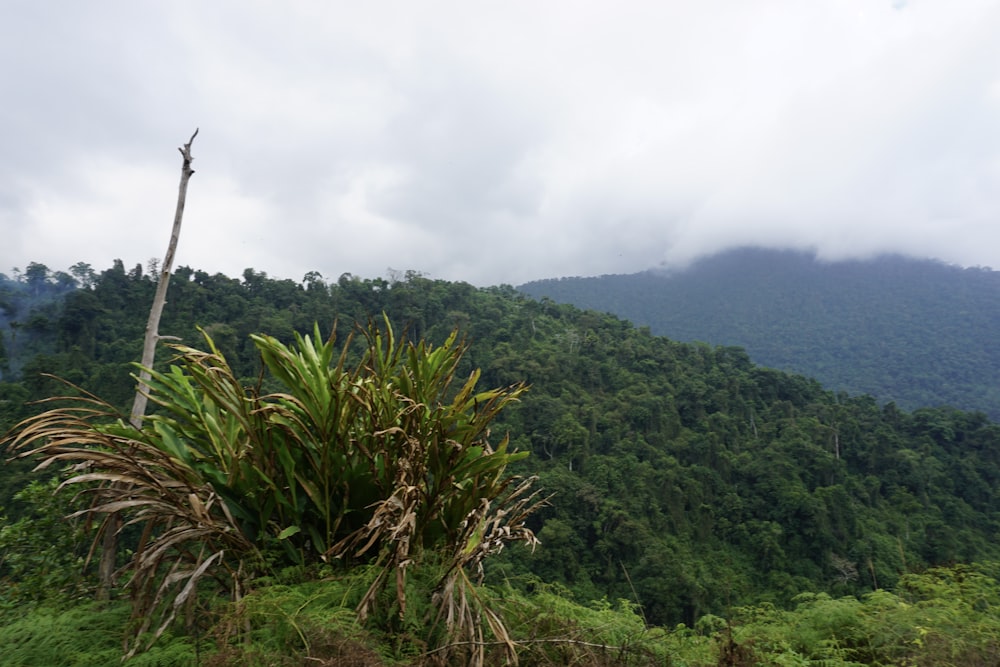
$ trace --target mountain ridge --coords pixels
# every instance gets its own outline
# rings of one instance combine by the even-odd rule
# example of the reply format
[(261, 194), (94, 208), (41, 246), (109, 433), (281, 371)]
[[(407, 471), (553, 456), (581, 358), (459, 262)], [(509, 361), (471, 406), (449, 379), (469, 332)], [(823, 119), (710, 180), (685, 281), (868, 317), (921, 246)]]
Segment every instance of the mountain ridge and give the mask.
[(985, 412), (994, 420), (1000, 419), (1000, 390), (993, 380), (1000, 372), (1000, 346), (991, 340), (1000, 323), (1000, 273), (986, 268), (961, 268), (935, 261), (888, 255), (869, 260), (823, 262), (806, 253), (745, 248), (706, 258), (681, 271), (648, 270), (641, 273), (532, 281), (516, 288), (530, 296), (613, 314), (676, 340), (742, 347), (760, 365), (814, 377), (830, 389), (875, 396), (882, 403), (894, 402), (907, 409), (941, 404)]

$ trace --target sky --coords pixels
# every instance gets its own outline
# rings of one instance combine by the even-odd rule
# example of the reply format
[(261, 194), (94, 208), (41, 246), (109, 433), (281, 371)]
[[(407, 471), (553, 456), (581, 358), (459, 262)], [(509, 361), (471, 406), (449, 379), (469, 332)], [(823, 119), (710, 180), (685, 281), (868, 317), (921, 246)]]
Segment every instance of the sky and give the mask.
[(239, 278), (246, 268), (297, 281), (313, 270), (332, 282), (346, 272), (368, 279), (408, 270), (483, 286), (563, 276), (584, 276), (678, 267), (728, 248), (750, 245), (807, 250), (825, 261), (897, 253), (968, 266), (1000, 266), (1000, 3), (995, 0), (779, 0), (629, 1), (284, 1), (7, 0), (0, 5), (0, 273), (35, 262), (63, 271), (81, 260), (102, 271), (119, 257), (128, 268), (165, 256), (182, 164), (178, 149), (200, 128), (176, 264)]

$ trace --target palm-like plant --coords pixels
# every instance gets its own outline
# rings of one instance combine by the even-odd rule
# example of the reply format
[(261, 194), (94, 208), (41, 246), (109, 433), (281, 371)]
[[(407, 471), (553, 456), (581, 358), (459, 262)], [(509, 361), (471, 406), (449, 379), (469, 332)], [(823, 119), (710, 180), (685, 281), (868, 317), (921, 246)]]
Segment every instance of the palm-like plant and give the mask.
[[(280, 559), (290, 564), (335, 560), (376, 564), (379, 572), (358, 608), (360, 619), (369, 618), (390, 582), (395, 583), (395, 605), (401, 614), (407, 606), (404, 591), (407, 568), (431, 560), (444, 569), (432, 597), (448, 638), (483, 641), (483, 620), (499, 640), (508, 640), (500, 618), (479, 603), (469, 579), (485, 557), (512, 541), (537, 542), (524, 520), (540, 504), (530, 482), (507, 474), (507, 465), (527, 454), (508, 452), (506, 437), (494, 448), (488, 441), (490, 421), (526, 389), (523, 385), (477, 392), (478, 370), (456, 387), (456, 372), (464, 350), (455, 333), (440, 347), (397, 340), (387, 319), (382, 330), (372, 324), (362, 331), (365, 344), (358, 364), (348, 365), (351, 339), (338, 352), (334, 338), (299, 336), (290, 347), (264, 334), (252, 337), (266, 368), (282, 388), (274, 393), (242, 385), (208, 335), (206, 351), (173, 344), (177, 357), (167, 372), (152, 372), (145, 384), (150, 400), (159, 407), (138, 431), (98, 398), (84, 394), (23, 422), (4, 439), (20, 457), (41, 457), (39, 468), (66, 461), (74, 472), (63, 485), (80, 484), (95, 499), (87, 513), (98, 516), (124, 511), (128, 525), (141, 525), (142, 537), (127, 568), (140, 635), (157, 624), (154, 639), (192, 599), (197, 582), (210, 575), (238, 595), (260, 560), (261, 551), (280, 544)], [(476, 648), (469, 657), (481, 662), (483, 652)]]

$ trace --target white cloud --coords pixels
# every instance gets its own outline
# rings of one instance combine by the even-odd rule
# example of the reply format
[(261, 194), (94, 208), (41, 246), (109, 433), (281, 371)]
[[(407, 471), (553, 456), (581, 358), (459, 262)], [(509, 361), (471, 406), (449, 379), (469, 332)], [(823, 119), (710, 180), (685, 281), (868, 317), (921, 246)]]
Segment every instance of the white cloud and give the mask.
[(9, 102), (0, 111), (10, 141), (0, 176), (0, 268), (41, 260), (59, 269), (81, 259), (102, 267), (118, 255), (128, 264), (161, 255), (173, 209), (179, 158), (172, 150), (200, 125), (188, 214), (178, 263), (233, 274), (247, 267), (298, 280), (306, 271), (378, 275), (389, 266), (484, 284), (559, 275), (633, 271), (664, 261), (678, 263), (737, 244), (811, 247), (827, 258), (899, 251), (961, 263), (999, 265), (1000, 115), (1000, 10), (985, 0), (946, 3), (849, 0), (684, 3), (630, 2), (615, 4), (564, 1), (544, 3), (268, 2), (86, 3), (66, 3), (62, 13), (21, 4), (0, 27), (0, 58), (25, 65), (0, 71)]

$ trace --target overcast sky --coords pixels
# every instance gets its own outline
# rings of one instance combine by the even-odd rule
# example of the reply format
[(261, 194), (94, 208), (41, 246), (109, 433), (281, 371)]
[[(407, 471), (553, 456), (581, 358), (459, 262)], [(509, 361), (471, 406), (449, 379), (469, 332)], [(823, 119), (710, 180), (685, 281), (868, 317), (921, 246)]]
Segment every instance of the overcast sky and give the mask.
[(897, 252), (961, 264), (1000, 267), (1000, 2), (972, 0), (793, 0), (442, 2), (66, 1), (6, 0), (0, 7), (0, 272), (36, 261), (60, 271), (81, 260), (101, 270), (120, 257), (128, 267), (164, 256), (181, 172), (178, 148), (200, 127), (177, 264), (238, 277), (246, 267), (296, 281), (313, 270), (332, 281), (346, 271), (366, 278), (386, 275), (388, 267), (485, 285), (561, 276), (632, 272), (660, 265), (675, 266), (726, 248), (748, 244), (809, 249), (828, 259)]

